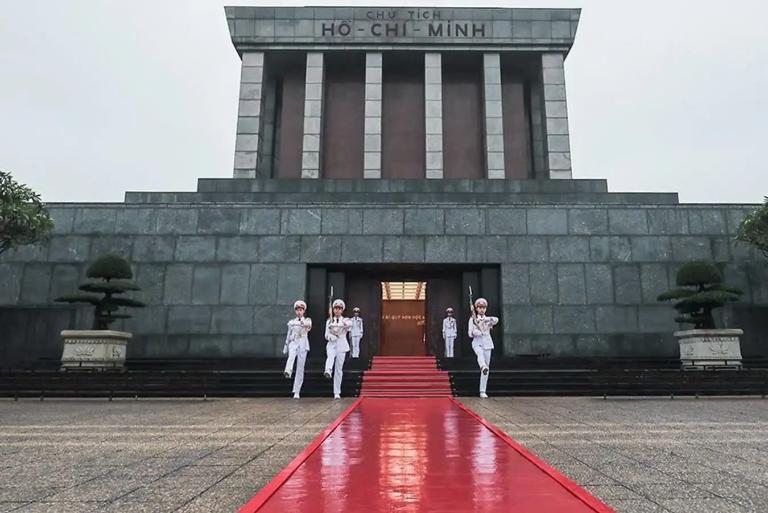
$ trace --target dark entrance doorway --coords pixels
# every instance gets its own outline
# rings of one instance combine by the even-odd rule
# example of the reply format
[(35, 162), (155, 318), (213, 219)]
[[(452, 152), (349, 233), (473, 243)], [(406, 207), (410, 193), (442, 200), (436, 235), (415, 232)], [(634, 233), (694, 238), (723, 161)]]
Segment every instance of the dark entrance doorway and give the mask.
[(424, 356), (429, 354), (426, 338), (426, 282), (381, 282), (382, 293), (381, 314), (380, 354), (386, 356)]
[[(490, 302), (489, 315), (499, 316), (501, 307), (500, 267), (491, 265), (415, 264), (322, 264), (309, 266), (307, 283), (308, 313), (316, 322), (327, 317), (328, 297), (332, 285), (335, 297), (343, 298), (347, 305), (347, 315), (351, 315), (352, 308), (359, 307), (364, 321), (364, 333), (361, 343), (360, 359), (366, 360), (375, 355), (407, 355), (414, 354), (444, 356), (444, 341), (442, 337), (442, 322), (447, 307), (455, 309), (459, 332), (454, 348), (455, 358), (474, 358), (466, 328), (469, 316), (467, 291), (470, 285), (476, 297), (484, 296)], [(413, 282), (425, 284), (424, 301), (410, 305), (403, 303), (399, 308), (385, 303), (382, 283)], [(395, 315), (423, 315), (422, 326), (389, 326), (385, 317)], [(322, 328), (310, 331), (311, 357), (324, 357), (325, 340)], [(498, 325), (494, 330), (495, 358), (503, 355), (503, 327)]]

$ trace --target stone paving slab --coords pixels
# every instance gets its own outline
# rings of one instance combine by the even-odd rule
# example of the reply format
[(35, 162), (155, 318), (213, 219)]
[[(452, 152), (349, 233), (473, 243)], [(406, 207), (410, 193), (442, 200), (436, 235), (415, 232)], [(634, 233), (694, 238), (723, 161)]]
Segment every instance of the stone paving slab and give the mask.
[(202, 512), (235, 511), (265, 484), (350, 404), (353, 400), (304, 399), (300, 401), (281, 399), (231, 400), (151, 400), (131, 401), (77, 400), (0, 402), (0, 512), (167, 512), (181, 511)]
[(495, 424), (567, 476), (622, 513), (668, 512), (691, 513), (717, 512), (760, 513), (768, 511), (768, 402), (762, 399), (740, 397), (695, 399), (619, 398), (604, 400), (596, 398), (519, 398), (463, 399), (464, 403)]
[[(234, 512), (264, 485), (353, 401), (321, 399), (232, 399), (224, 400), (156, 400), (124, 401), (84, 400), (0, 401), (0, 513), (11, 512)], [(669, 512), (763, 513), (768, 510), (768, 401), (754, 398), (660, 399), (536, 398), (493, 398), (484, 400), (467, 398), (462, 401), (565, 474), (622, 513)]]

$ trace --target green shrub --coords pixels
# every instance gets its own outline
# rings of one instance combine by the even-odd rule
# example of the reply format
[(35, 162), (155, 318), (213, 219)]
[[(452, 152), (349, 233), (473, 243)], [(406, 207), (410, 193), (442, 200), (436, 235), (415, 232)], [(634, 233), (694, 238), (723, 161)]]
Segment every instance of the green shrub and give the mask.
[(682, 266), (676, 276), (676, 283), (678, 287), (665, 292), (658, 296), (658, 301), (679, 300), (673, 305), (679, 314), (675, 319), (676, 323), (693, 324), (695, 329), (714, 329), (715, 325), (712, 311), (732, 301), (736, 301), (744, 293), (737, 288), (723, 284), (722, 275), (718, 269), (713, 263), (705, 261), (693, 261)]
[(758, 248), (768, 259), (768, 197), (766, 197), (764, 204), (751, 212), (742, 220), (737, 232), (736, 239), (742, 242), (750, 244)]
[(78, 287), (83, 292), (64, 296), (55, 299), (56, 302), (75, 303), (86, 303), (94, 306), (94, 320), (92, 329), (99, 330), (107, 330), (112, 323), (119, 319), (129, 319), (130, 315), (116, 313), (120, 307), (145, 307), (144, 303), (130, 298), (113, 296), (130, 291), (137, 291), (141, 289), (132, 280), (133, 274), (127, 261), (121, 256), (114, 254), (105, 254), (96, 259), (88, 268), (86, 274), (89, 280)]

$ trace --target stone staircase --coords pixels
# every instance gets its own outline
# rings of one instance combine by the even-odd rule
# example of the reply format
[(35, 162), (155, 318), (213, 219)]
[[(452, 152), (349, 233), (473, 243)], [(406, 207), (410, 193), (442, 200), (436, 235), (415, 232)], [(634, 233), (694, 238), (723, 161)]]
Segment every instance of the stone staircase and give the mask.
[(130, 191), (125, 194), (125, 202), (133, 204), (200, 203), (235, 204), (265, 204), (338, 205), (341, 196), (345, 205), (412, 204), (506, 205), (513, 204), (613, 204), (617, 205), (638, 204), (678, 204), (677, 193), (627, 192), (609, 192), (606, 180), (587, 179), (571, 180), (490, 180), (446, 179), (442, 180), (420, 179), (407, 180), (387, 179), (364, 180), (324, 179), (311, 180), (263, 178), (259, 179), (203, 178), (198, 180), (197, 190), (193, 192), (152, 192)]
[(431, 356), (423, 357), (397, 356), (374, 356), (371, 369), (364, 372), (360, 396), (365, 397), (446, 397), (452, 395), (448, 372), (438, 370), (436, 358)]

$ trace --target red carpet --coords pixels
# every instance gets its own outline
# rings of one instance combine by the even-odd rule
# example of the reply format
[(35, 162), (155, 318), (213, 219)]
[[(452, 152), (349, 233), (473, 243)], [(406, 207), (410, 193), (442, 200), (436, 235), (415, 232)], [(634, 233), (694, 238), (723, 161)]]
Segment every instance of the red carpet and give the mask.
[(438, 370), (435, 356), (417, 357), (393, 356), (374, 356), (371, 369), (364, 372), (360, 396), (365, 397), (447, 397), (452, 395), (449, 379), (447, 372)]
[(268, 485), (241, 509), (239, 513), (315, 513), (319, 512), (408, 513), (500, 512), (531, 513), (614, 513), (611, 509), (534, 456), (508, 437), (451, 398), (401, 399), (360, 398)]

